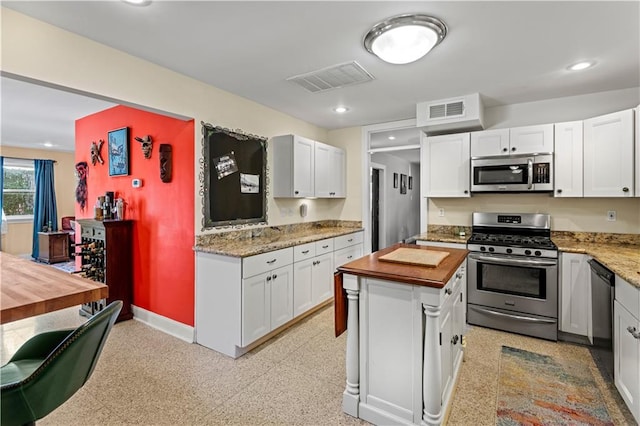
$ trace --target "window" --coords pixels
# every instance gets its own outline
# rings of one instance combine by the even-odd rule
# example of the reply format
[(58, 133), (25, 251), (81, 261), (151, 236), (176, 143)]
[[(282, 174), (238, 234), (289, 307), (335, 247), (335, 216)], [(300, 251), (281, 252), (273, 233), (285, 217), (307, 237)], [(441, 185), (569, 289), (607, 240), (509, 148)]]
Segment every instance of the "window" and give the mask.
[(34, 160), (6, 158), (4, 159), (3, 194), (2, 207), (8, 220), (33, 219), (33, 215), (35, 194), (35, 185)]

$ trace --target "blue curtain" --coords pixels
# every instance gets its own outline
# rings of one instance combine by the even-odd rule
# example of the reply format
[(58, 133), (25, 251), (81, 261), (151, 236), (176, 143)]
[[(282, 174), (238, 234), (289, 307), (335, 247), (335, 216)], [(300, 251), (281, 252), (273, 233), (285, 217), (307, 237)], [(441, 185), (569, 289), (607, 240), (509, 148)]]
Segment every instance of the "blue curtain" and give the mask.
[(35, 172), (35, 197), (34, 210), (33, 233), (32, 257), (36, 259), (39, 257), (38, 232), (42, 230), (43, 226), (51, 224), (53, 231), (58, 231), (57, 220), (57, 214), (55, 190), (54, 179), (54, 161), (50, 160), (34, 160)]

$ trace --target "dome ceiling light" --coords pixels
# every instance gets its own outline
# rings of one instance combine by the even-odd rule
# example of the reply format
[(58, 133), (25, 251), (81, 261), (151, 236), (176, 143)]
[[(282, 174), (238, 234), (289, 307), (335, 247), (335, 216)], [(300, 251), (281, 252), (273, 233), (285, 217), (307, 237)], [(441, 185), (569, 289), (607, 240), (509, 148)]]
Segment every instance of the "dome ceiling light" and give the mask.
[(447, 28), (444, 22), (436, 18), (422, 14), (403, 14), (388, 19), (375, 25), (366, 35), (364, 39), (364, 47), (371, 53), (377, 56), (384, 61), (394, 64), (405, 64), (413, 62), (421, 58), (444, 39), (447, 33)]

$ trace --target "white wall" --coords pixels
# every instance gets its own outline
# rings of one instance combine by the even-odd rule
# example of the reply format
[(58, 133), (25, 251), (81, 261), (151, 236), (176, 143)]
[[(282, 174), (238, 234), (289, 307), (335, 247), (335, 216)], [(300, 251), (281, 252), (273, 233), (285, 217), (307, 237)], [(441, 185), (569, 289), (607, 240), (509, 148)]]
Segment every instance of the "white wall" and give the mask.
[[(380, 205), (384, 219), (386, 231), (386, 244), (389, 246), (419, 233), (419, 219), (420, 215), (419, 202), (420, 189), (419, 184), (419, 165), (412, 165), (408, 162), (391, 154), (376, 153), (371, 155), (371, 162), (386, 166), (383, 185), (385, 194), (384, 205)], [(413, 189), (404, 194), (400, 194), (400, 177), (401, 173), (413, 177)], [(393, 188), (393, 173), (398, 173), (398, 188)]]
[[(195, 183), (196, 203), (194, 210), (196, 229), (196, 234), (201, 234), (202, 200), (198, 193), (201, 184), (198, 179), (199, 163), (202, 154), (200, 125), (201, 121), (266, 137), (292, 133), (329, 143), (327, 130), (313, 125), (133, 56), (5, 8), (0, 8), (1, 13), (2, 71), (8, 75), (69, 89), (127, 105), (195, 119), (196, 129), (194, 140), (196, 156), (194, 160), (196, 167)], [(302, 221), (295, 210), (300, 201), (292, 200), (276, 202), (271, 195), (267, 201), (269, 225), (278, 225)], [(344, 200), (307, 200), (309, 212), (306, 220), (337, 219), (336, 214), (342, 215)], [(354, 155), (348, 154), (348, 167), (357, 162)], [(354, 215), (344, 214), (358, 220), (361, 212), (354, 207)]]

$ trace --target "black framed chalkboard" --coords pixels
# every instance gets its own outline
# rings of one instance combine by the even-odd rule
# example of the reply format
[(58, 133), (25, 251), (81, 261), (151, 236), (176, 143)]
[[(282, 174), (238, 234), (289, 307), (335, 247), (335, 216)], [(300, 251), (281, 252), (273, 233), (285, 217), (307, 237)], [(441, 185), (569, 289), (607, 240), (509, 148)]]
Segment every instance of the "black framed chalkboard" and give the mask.
[(203, 222), (203, 230), (211, 228), (266, 223), (266, 186), (267, 138), (244, 133), (238, 130), (233, 131), (202, 122), (203, 146), (203, 186), (202, 190), (204, 215)]

